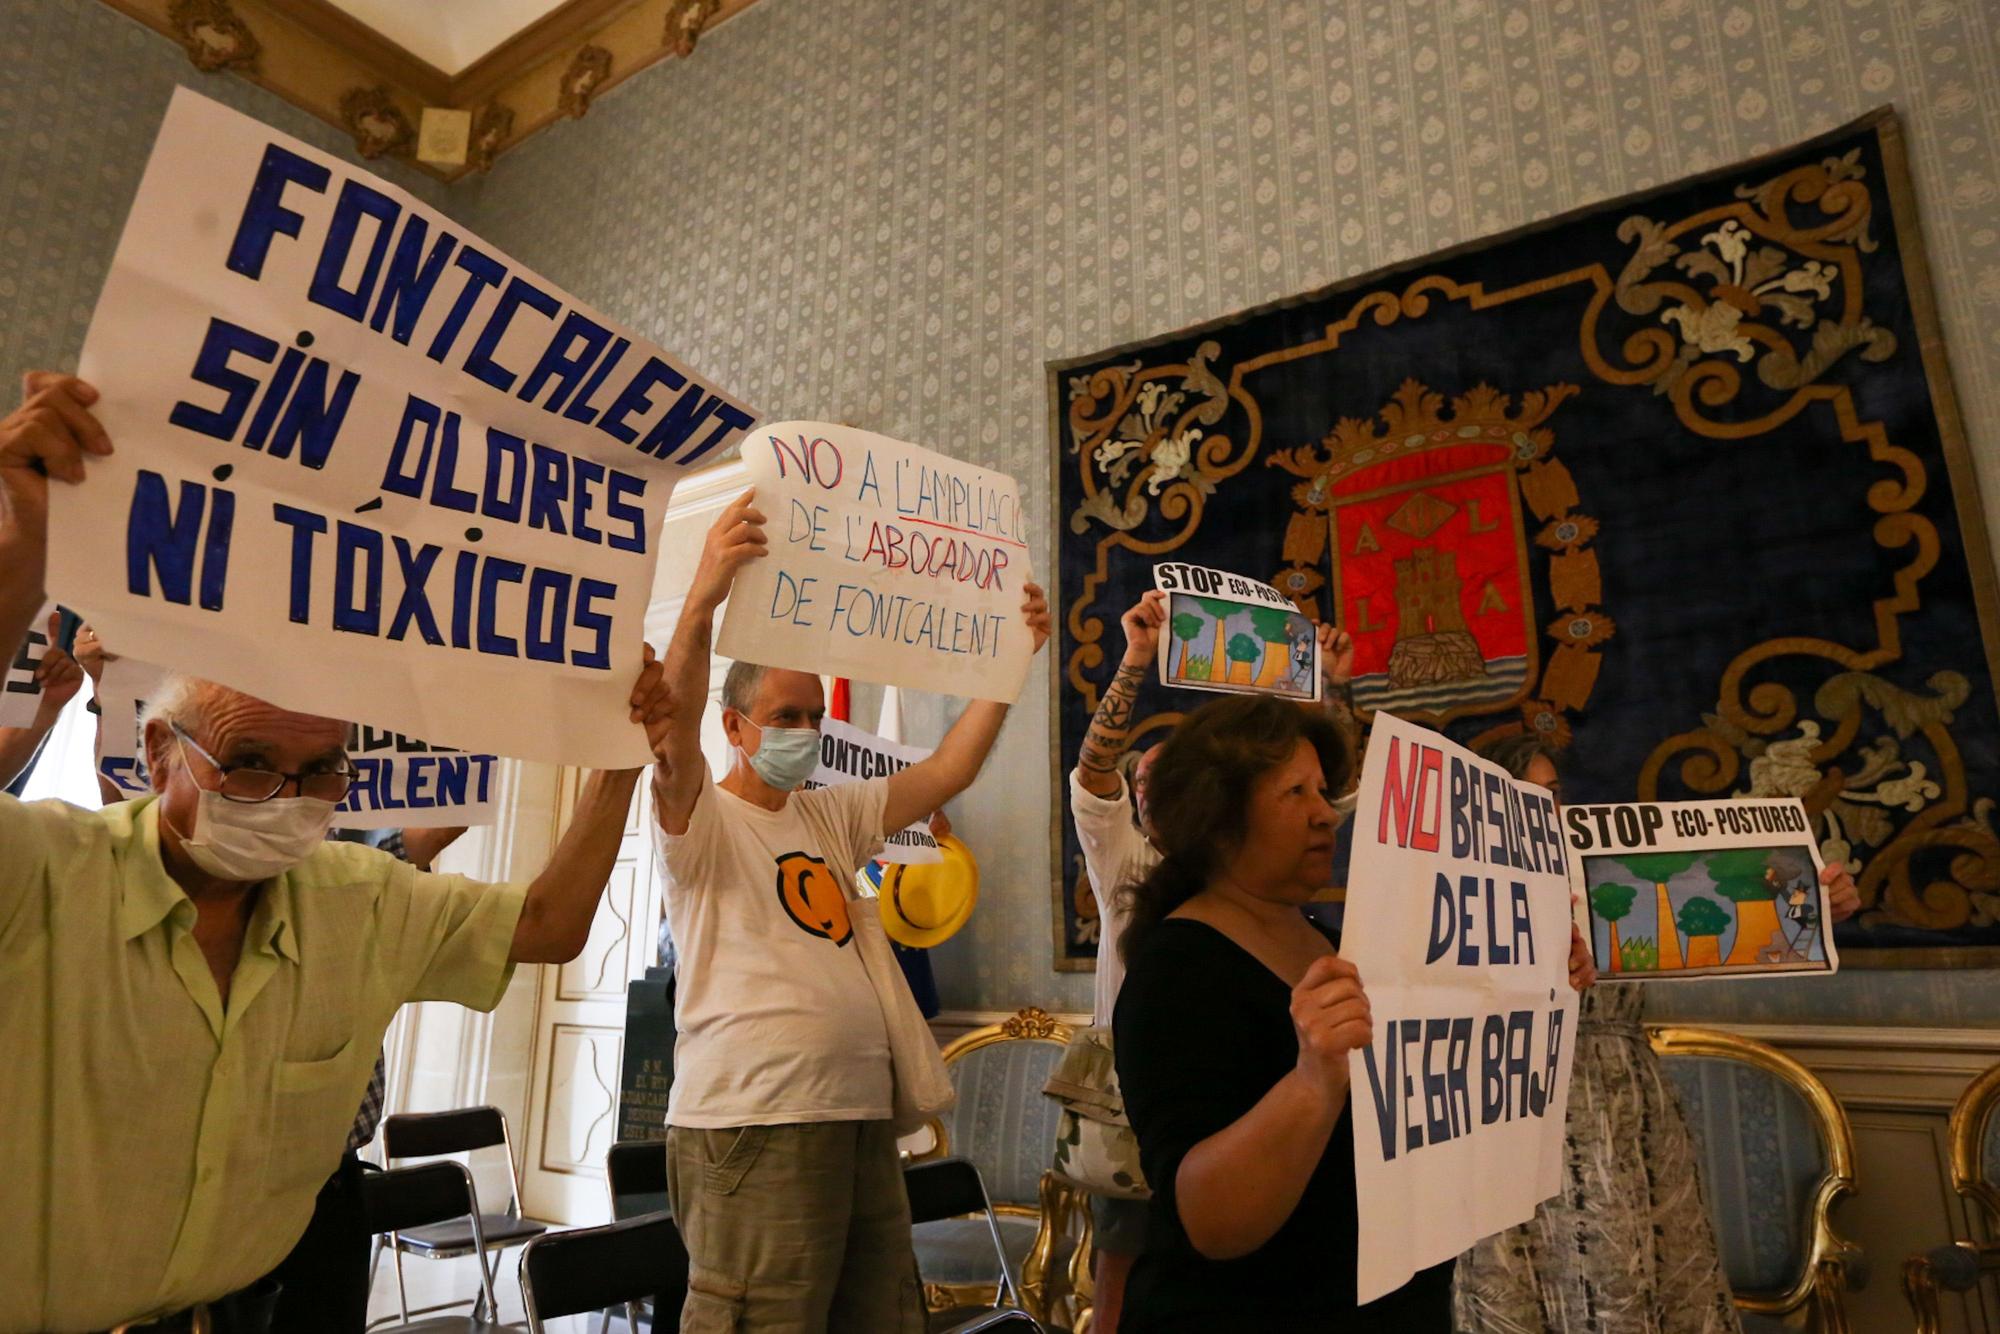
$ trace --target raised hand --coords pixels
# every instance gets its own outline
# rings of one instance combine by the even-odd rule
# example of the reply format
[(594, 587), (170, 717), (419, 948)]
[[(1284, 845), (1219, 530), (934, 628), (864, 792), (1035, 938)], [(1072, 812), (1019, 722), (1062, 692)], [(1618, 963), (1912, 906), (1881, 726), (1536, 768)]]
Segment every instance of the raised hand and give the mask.
[(1597, 981), (1597, 973), (1590, 948), (1578, 926), (1572, 921), (1572, 941), (1569, 959), (1569, 982), (1574, 990), (1581, 994)]
[(725, 508), (709, 530), (688, 594), (688, 604), (711, 611), (727, 597), (737, 572), (748, 561), (766, 555), (768, 540), (765, 530), (766, 517), (752, 505), (755, 491), (752, 487), (741, 494)]
[(1033, 636), (1033, 652), (1039, 652), (1050, 638), (1051, 628), (1049, 609), (1043, 589), (1037, 584), (1029, 583), (1024, 586), (1023, 617)]
[(60, 614), (50, 614), (45, 630), (50, 643), (35, 673), (35, 678), (42, 690), (37, 710), (38, 720), (52, 723), (61, 710), (79, 692), (85, 673), (77, 660), (57, 646)]
[(1290, 1009), (1300, 1050), (1296, 1067), (1318, 1089), (1335, 1098), (1344, 1097), (1348, 1084), (1348, 1052), (1366, 1046), (1372, 1039), (1372, 1013), (1356, 966), (1336, 955), (1315, 959), (1293, 991)]
[(1157, 658), (1159, 640), (1167, 618), (1167, 593), (1156, 589), (1147, 592), (1121, 616), (1121, 627), (1125, 636), (1124, 663), (1128, 666), (1149, 667)]
[(630, 699), (631, 721), (644, 727), (649, 745), (656, 759), (663, 763), (669, 763), (669, 732), (674, 713), (673, 699), (665, 677), (664, 668), (649, 644), (644, 646), (642, 670), (635, 682)]
[(99, 399), (97, 390), (79, 379), (50, 372), (28, 372), (23, 379), (23, 403), (0, 421), (0, 521), (35, 536), (45, 536), (49, 477), (77, 484), (85, 480), (85, 456), (111, 453), (109, 437), (87, 409)]
[(1858, 888), (1852, 875), (1845, 865), (1836, 863), (1826, 867), (1820, 874), (1820, 882), (1828, 890), (1828, 909), (1830, 921), (1838, 923), (1853, 917), (1862, 907)]
[(1329, 622), (1321, 622), (1316, 629), (1322, 675), (1328, 687), (1338, 689), (1347, 686), (1352, 676), (1355, 646), (1352, 635)]

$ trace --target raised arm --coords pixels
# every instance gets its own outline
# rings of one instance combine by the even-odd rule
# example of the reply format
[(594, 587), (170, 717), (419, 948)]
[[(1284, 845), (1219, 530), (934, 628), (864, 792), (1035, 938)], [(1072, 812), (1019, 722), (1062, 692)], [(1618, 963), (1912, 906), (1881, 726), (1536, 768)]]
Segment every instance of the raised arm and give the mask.
[[(641, 769), (592, 772), (585, 778), (571, 821), (542, 872), (529, 884), (508, 957), (514, 963), (563, 963), (580, 954), (618, 853), (630, 805)], [(673, 710), (663, 671), (648, 647), (630, 699), (631, 721), (644, 727), (650, 740), (666, 729)]]
[(1347, 1053), (1370, 1042), (1373, 1021), (1355, 966), (1335, 956), (1316, 960), (1294, 990), (1291, 1009), (1299, 1044), (1298, 1062), (1247, 1114), (1186, 1152), (1175, 1175), (1175, 1200), (1180, 1220), (1194, 1248), (1209, 1259), (1242, 1258), (1265, 1244), (1294, 1212), (1320, 1160), (1349, 1095)]
[[(883, 817), (884, 831), (894, 831), (925, 817), (970, 786), (979, 773), (1006, 718), (1009, 705), (995, 701), (979, 700), (970, 702), (930, 757), (889, 777)], [(1033, 652), (1040, 652), (1049, 638), (1050, 626), (1046, 597), (1038, 584), (1024, 585), (1023, 617), (1033, 636)]]
[(94, 388), (75, 378), (48, 372), (29, 372), (24, 378), (24, 402), (0, 422), (0, 661), (12, 661), (45, 599), (49, 479), (79, 484), (85, 478), (85, 456), (111, 453), (109, 438), (87, 409), (99, 396)]
[(1126, 645), (1121, 663), (1093, 715), (1080, 748), (1076, 774), (1083, 789), (1106, 800), (1117, 798), (1124, 784), (1118, 768), (1127, 748), (1137, 692), (1155, 665), (1160, 632), (1166, 618), (1166, 594), (1159, 590), (1149, 591), (1120, 617)]
[(666, 834), (677, 837), (685, 833), (701, 786), (705, 761), (700, 748), (700, 727), (707, 697), (715, 611), (727, 597), (738, 569), (766, 553), (765, 516), (753, 506), (754, 488), (744, 492), (726, 507), (709, 530), (665, 660), (665, 679), (671, 696), (685, 706), (670, 710), (669, 722), (657, 735), (648, 728), (657, 762), (653, 779), (657, 816)]
[(18, 728), (0, 728), (0, 788), (11, 784), (27, 766), (69, 701), (78, 693), (83, 679), (83, 670), (72, 657), (56, 646), (59, 617), (51, 614), (47, 628), (49, 646), (35, 674), (42, 689), (35, 717), (29, 726)]
[(1330, 623), (1321, 623), (1316, 629), (1323, 682), (1322, 706), (1346, 738), (1355, 761), (1350, 767), (1349, 790), (1359, 784), (1363, 729), (1353, 701), (1352, 674), (1355, 652), (1354, 641), (1349, 633)]

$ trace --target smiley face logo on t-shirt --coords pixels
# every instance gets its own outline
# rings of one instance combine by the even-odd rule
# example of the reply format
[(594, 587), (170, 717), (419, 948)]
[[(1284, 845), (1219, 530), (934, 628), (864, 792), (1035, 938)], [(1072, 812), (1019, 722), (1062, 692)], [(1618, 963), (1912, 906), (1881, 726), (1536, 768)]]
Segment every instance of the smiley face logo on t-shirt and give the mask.
[(839, 882), (823, 859), (800, 852), (790, 852), (777, 859), (777, 891), (780, 904), (798, 927), (810, 934), (830, 940), (837, 946), (845, 946), (852, 934), (848, 904)]

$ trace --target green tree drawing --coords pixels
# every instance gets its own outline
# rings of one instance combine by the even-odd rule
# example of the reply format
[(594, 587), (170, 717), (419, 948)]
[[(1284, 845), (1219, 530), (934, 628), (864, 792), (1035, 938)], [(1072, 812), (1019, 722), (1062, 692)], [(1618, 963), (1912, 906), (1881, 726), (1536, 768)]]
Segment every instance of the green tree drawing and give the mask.
[(1708, 854), (1705, 870), (1714, 882), (1716, 892), (1731, 902), (1735, 910), (1736, 926), (1734, 945), (1724, 962), (1732, 965), (1755, 963), (1760, 950), (1776, 936), (1781, 936), (1775, 892), (1766, 877), (1769, 861), (1767, 849), (1733, 849)]
[(1630, 854), (1617, 857), (1617, 861), (1641, 879), (1653, 884), (1659, 925), (1658, 934), (1663, 967), (1676, 970), (1682, 966), (1683, 949), (1680, 938), (1675, 932), (1675, 917), (1667, 886), (1668, 881), (1700, 860), (1701, 853), (1660, 852)]
[[(1294, 613), (1284, 608), (1272, 607), (1252, 608), (1251, 618), (1255, 634), (1262, 643), (1265, 653), (1254, 679), (1261, 684), (1282, 674), (1284, 665), (1290, 659), (1290, 642), (1287, 632)], [(1273, 655), (1281, 661), (1273, 664)]]
[(1215, 644), (1210, 656), (1211, 668), (1210, 681), (1226, 680), (1227, 661), (1225, 640), (1228, 618), (1242, 609), (1241, 604), (1224, 599), (1197, 598), (1196, 601), (1215, 621)]
[(1606, 922), (1609, 933), (1608, 963), (1610, 972), (1621, 971), (1621, 956), (1617, 922), (1628, 915), (1638, 894), (1633, 886), (1614, 883), (1604, 883), (1590, 889), (1590, 903), (1593, 912)]
[(1715, 966), (1720, 963), (1719, 935), (1730, 927), (1732, 918), (1714, 899), (1697, 895), (1685, 902), (1678, 915), (1678, 924), (1688, 938), (1687, 967)]
[(1233, 662), (1241, 662), (1247, 665), (1257, 662), (1263, 655), (1264, 645), (1261, 641), (1249, 634), (1239, 633), (1230, 638), (1227, 648), (1229, 659)]
[(1177, 680), (1186, 680), (1188, 666), (1188, 656), (1193, 644), (1193, 637), (1201, 631), (1203, 623), (1200, 617), (1188, 612), (1182, 612), (1173, 617), (1171, 623), (1172, 632), (1181, 642), (1180, 661), (1174, 674)]

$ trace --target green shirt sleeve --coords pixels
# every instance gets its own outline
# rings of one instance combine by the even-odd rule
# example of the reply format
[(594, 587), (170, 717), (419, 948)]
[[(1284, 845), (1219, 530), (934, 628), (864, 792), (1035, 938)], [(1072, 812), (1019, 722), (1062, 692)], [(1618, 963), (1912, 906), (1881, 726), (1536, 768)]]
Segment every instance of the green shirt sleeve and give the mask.
[(513, 972), (509, 956), (526, 892), (525, 885), (484, 883), (463, 876), (419, 871), (404, 863), (389, 863), (392, 872), (381, 898), (379, 956), (400, 990), (401, 1002), (450, 1001), (484, 1012), (495, 1008), (504, 993)]

